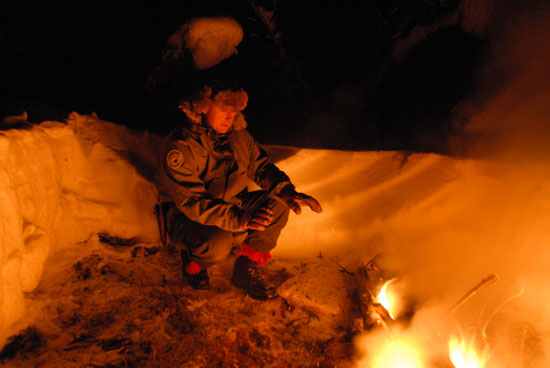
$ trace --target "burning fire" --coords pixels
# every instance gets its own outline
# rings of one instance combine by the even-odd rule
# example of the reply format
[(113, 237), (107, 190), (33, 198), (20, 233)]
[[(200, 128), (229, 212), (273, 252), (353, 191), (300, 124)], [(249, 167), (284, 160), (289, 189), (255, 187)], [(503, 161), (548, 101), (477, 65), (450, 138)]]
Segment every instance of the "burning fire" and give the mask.
[[(372, 352), (359, 362), (359, 367), (380, 368), (422, 368), (426, 367), (424, 360), (424, 351), (417, 340), (409, 337), (402, 333), (400, 329), (393, 330), (384, 322), (384, 318), (380, 316), (379, 322), (385, 329), (385, 338), (375, 341), (365, 342), (366, 350)], [(396, 279), (394, 278), (384, 283), (374, 301), (382, 306), (389, 317), (395, 320), (398, 304), (398, 295), (389, 287)]]
[(481, 355), (476, 351), (473, 339), (469, 344), (465, 340), (452, 336), (448, 343), (449, 349), (449, 357), (455, 368), (483, 368), (488, 359), (488, 355), (486, 350), (481, 353)]
[[(429, 367), (429, 352), (422, 348), (422, 338), (400, 329), (395, 323), (387, 325), (384, 320), (390, 318), (395, 319), (397, 308), (399, 304), (398, 296), (392, 284), (397, 280), (394, 278), (384, 283), (375, 299), (379, 309), (373, 313), (379, 318), (378, 323), (386, 330), (381, 334), (376, 334), (362, 341), (367, 354), (359, 363), (358, 367), (381, 368), (420, 368)], [(488, 346), (482, 351), (476, 350), (475, 337), (468, 339), (451, 336), (448, 342), (449, 359), (454, 368), (485, 368), (489, 358)], [(477, 286), (463, 298), (460, 301), (459, 305), (479, 291), (481, 287), (498, 278), (494, 276), (483, 280), (481, 286)], [(381, 312), (382, 306), (385, 310)]]
[(421, 368), (425, 367), (421, 354), (421, 350), (414, 342), (405, 340), (400, 338), (389, 340), (387, 344), (382, 349), (380, 353), (372, 360), (372, 368)]
[(396, 300), (397, 299), (394, 293), (390, 293), (388, 290), (388, 286), (396, 280), (395, 278), (386, 282), (382, 287), (377, 297), (377, 302), (381, 304), (386, 310), (389, 314), (392, 319), (395, 319), (396, 305), (397, 305)]

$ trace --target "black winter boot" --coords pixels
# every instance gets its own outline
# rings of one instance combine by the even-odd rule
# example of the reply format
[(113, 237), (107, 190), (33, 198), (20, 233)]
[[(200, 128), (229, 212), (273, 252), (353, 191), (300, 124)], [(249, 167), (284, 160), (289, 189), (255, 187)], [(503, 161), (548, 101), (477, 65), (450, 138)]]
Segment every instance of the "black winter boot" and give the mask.
[(244, 289), (249, 296), (255, 299), (262, 300), (272, 299), (279, 296), (275, 288), (275, 286), (265, 279), (264, 276), (254, 261), (245, 256), (239, 256), (236, 260), (231, 281), (236, 287)]
[(192, 262), (189, 255), (187, 250), (182, 250), (181, 253), (182, 265), (182, 269), (183, 279), (187, 281), (194, 289), (199, 290), (204, 290), (210, 288), (209, 281), (209, 277), (207, 273), (206, 269), (202, 268), (198, 273), (189, 274), (186, 269), (188, 265)]

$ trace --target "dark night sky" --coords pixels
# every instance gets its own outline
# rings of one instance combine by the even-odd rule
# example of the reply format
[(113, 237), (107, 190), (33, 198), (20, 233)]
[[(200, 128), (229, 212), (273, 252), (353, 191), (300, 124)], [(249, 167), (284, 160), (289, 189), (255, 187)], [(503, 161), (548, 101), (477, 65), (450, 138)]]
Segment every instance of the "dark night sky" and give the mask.
[[(407, 1), (277, 1), (276, 22), (283, 35), (283, 45), (290, 58), (285, 65), (262, 23), (247, 1), (149, 2), (145, 5), (137, 2), (98, 2), (20, 1), (4, 0), (1, 5), (0, 74), (3, 115), (22, 108), (29, 112), (29, 120), (63, 119), (70, 110), (83, 113), (97, 112), (100, 118), (140, 129), (164, 132), (184, 117), (174, 105), (178, 94), (170, 87), (147, 91), (147, 80), (153, 70), (161, 64), (161, 53), (170, 34), (188, 19), (198, 16), (229, 15), (237, 19), (243, 27), (245, 35), (238, 54), (216, 68), (224, 75), (230, 73), (244, 85), (250, 96), (250, 104), (246, 111), (250, 129), (260, 142), (346, 149), (389, 149), (442, 150), (441, 144), (427, 141), (425, 137), (441, 138), (450, 132), (449, 117), (452, 107), (471, 92), (485, 45), (484, 40), (466, 33), (458, 25), (442, 28), (417, 45), (401, 60), (392, 60), (391, 53), (396, 34), (404, 36), (416, 25), (427, 25), (451, 12), (459, 2)], [(184, 84), (186, 76), (179, 68), (171, 80)]]

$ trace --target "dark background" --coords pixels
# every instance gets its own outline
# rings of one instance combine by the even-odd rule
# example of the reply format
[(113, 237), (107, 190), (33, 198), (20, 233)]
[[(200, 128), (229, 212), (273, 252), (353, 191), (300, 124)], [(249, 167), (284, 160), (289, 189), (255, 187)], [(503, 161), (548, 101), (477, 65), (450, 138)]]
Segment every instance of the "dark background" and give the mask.
[[(344, 149), (392, 149), (445, 152), (447, 137), (453, 133), (452, 115), (454, 106), (474, 90), (479, 66), (483, 61), (488, 46), (484, 38), (467, 32), (458, 24), (444, 25), (410, 48), (402, 58), (393, 57), (392, 52), (397, 40), (406, 38), (414, 27), (433, 24), (457, 9), (460, 1), (410, 0), (333, 1), (262, 0), (151, 2), (115, 1), (108, 3), (85, 1), (77, 2), (3, 0), (0, 6), (0, 64), (1, 116), (27, 111), (31, 123), (48, 119), (63, 120), (72, 110), (84, 114), (95, 111), (100, 118), (139, 129), (163, 134), (185, 118), (176, 106), (186, 81), (196, 75), (185, 62), (166, 64), (161, 57), (167, 38), (189, 19), (199, 16), (226, 15), (236, 18), (244, 29), (244, 39), (238, 48), (239, 53), (207, 72), (228, 75), (240, 81), (250, 95), (249, 105), (245, 111), (251, 132), (261, 143)], [(274, 21), (281, 36), (283, 55), (255, 10), (254, 5), (274, 10)]]

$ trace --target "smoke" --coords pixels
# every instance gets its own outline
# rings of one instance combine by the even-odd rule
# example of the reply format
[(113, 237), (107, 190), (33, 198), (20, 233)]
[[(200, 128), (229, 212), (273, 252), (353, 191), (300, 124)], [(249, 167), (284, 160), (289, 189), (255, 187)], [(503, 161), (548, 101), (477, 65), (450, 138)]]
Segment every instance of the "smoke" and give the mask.
[[(490, 357), (487, 367), (550, 367), (550, 315), (548, 311), (550, 262), (550, 128), (550, 3), (501, 1), (496, 5), (493, 22), (488, 30), (490, 50), (486, 55), (485, 67), (480, 71), (478, 93), (456, 108), (456, 126), (461, 132), (452, 141), (453, 152), (459, 159), (457, 178), (427, 201), (395, 214), (383, 224), (385, 234), (392, 234), (383, 241), (385, 251), (391, 254), (408, 292), (420, 302), (412, 322), (405, 331), (407, 337), (423, 344), (423, 349), (430, 352), (425, 359), (426, 366), (440, 366), (437, 362), (445, 362), (446, 348), (445, 343), (451, 335), (476, 336), (478, 352), (487, 347)], [(484, 289), (447, 318), (442, 318), (454, 304), (483, 278), (492, 273), (499, 274), (500, 280)], [(383, 339), (378, 332), (367, 336), (367, 346), (373, 347)], [(380, 348), (367, 349), (371, 359), (380, 353)]]
[(463, 128), (461, 134), (452, 141), (455, 153), (464, 154), (471, 157), (496, 158), (511, 162), (523, 162), (537, 160), (548, 160), (550, 156), (550, 125), (548, 121), (550, 110), (550, 35), (550, 5), (546, 2), (536, 2), (530, 1), (517, 3), (503, 1), (497, 5), (495, 18), (489, 31), (489, 42), (491, 46), (484, 69), (480, 72), (478, 94), (467, 101), (457, 108), (457, 127)]
[[(517, 365), (540, 367), (549, 365), (549, 352), (544, 349), (549, 343), (547, 333), (550, 328), (550, 316), (544, 306), (550, 299), (550, 288), (544, 280), (549, 279), (550, 259), (548, 227), (550, 188), (547, 174), (550, 169), (550, 75), (550, 3), (541, 1), (511, 2), (498, 3), (497, 13), (489, 33), (491, 52), (488, 56), (486, 65), (480, 76), (479, 94), (463, 105), (459, 111), (466, 117), (463, 134), (454, 141), (455, 147), (468, 157), (482, 158), (499, 163), (498, 179), (502, 192), (496, 195), (492, 193), (488, 198), (493, 198), (506, 222), (493, 224), (500, 227), (488, 233), (499, 234), (502, 241), (493, 248), (503, 250), (499, 258), (489, 258), (491, 264), (499, 264), (506, 279), (502, 289), (525, 288), (525, 292), (501, 311), (498, 320), (493, 325), (493, 343), (500, 348), (501, 356), (511, 356), (514, 351)], [(497, 293), (485, 298), (496, 297)]]

